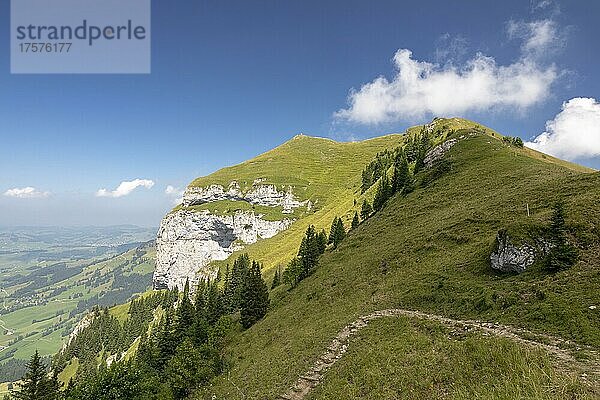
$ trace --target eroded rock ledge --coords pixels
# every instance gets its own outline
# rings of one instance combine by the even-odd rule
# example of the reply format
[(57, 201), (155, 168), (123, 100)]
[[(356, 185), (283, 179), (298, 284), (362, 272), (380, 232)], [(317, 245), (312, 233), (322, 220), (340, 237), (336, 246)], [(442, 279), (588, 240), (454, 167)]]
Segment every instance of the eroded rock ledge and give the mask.
[(309, 201), (302, 201), (297, 200), (292, 192), (291, 186), (284, 191), (278, 191), (276, 186), (272, 184), (261, 184), (258, 179), (247, 192), (242, 191), (237, 181), (232, 181), (226, 190), (222, 185), (215, 184), (204, 187), (188, 187), (185, 192), (183, 198), (183, 206), (190, 206), (225, 200), (238, 201), (245, 201), (251, 204), (272, 207), (282, 206), (284, 213), (292, 213), (293, 209), (309, 205)]
[(239, 211), (232, 215), (215, 215), (206, 210), (196, 212), (185, 210), (179, 210), (169, 214), (162, 220), (157, 237), (157, 256), (156, 267), (153, 278), (153, 289), (161, 289), (178, 287), (182, 290), (188, 278), (193, 286), (201, 279), (214, 279), (217, 274), (217, 269), (210, 267), (210, 262), (214, 260), (226, 260), (234, 251), (242, 249), (244, 245), (254, 243), (259, 240), (269, 238), (286, 229), (292, 224), (293, 220), (287, 218), (280, 221), (270, 221), (263, 219), (262, 215), (251, 212)]

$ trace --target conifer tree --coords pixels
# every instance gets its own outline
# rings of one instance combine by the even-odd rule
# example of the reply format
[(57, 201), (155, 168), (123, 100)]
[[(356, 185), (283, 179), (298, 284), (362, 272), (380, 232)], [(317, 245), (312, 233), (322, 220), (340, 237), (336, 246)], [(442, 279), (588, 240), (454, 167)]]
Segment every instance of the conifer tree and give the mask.
[(159, 330), (157, 336), (157, 367), (162, 368), (171, 357), (180, 339), (174, 329), (173, 318), (172, 319), (173, 309), (169, 308), (165, 310), (165, 314), (159, 325)]
[(394, 173), (392, 181), (392, 192), (395, 193), (401, 192), (402, 193), (406, 193), (410, 191), (411, 183), (411, 179), (409, 165), (406, 156), (401, 149), (397, 154), (394, 166)]
[(328, 238), (326, 234), (324, 229), (319, 233), (317, 234), (316, 241), (316, 248), (319, 255), (323, 254), (325, 252), (327, 245)]
[(206, 302), (206, 318), (209, 324), (213, 324), (217, 322), (224, 314), (224, 309), (222, 297), (217, 285), (217, 282), (211, 282), (209, 281), (207, 285)]
[(346, 233), (342, 220), (338, 216), (333, 220), (329, 238), (329, 243), (332, 244), (335, 249), (345, 237)]
[(282, 268), (278, 267), (274, 275), (271, 287), (271, 290), (275, 289), (277, 287), (281, 284), (281, 269)]
[(361, 211), (361, 217), (363, 221), (369, 218), (373, 211), (373, 209), (370, 203), (366, 200), (364, 200), (362, 204)]
[(20, 400), (52, 400), (57, 399), (59, 394), (58, 387), (58, 382), (54, 378), (47, 378), (46, 369), (37, 349), (30, 359), (26, 366), (27, 369), (22, 379), (22, 382), (15, 384), (19, 388), (11, 392), (12, 398)]
[(195, 315), (195, 310), (193, 305), (190, 299), (190, 293), (189, 280), (187, 280), (184, 289), (183, 296), (180, 301), (180, 303), (176, 311), (176, 326), (175, 328), (180, 335), (187, 336), (191, 335), (191, 330), (193, 326)]
[(550, 236), (551, 248), (544, 260), (544, 266), (547, 271), (554, 272), (569, 268), (577, 262), (578, 252), (575, 247), (568, 243), (567, 239), (565, 218), (564, 203), (559, 202), (554, 205), (550, 228)]
[(302, 279), (306, 278), (318, 264), (318, 259), (321, 254), (321, 245), (320, 240), (315, 232), (315, 228), (312, 225), (308, 227), (300, 246), (298, 254), (303, 266), (303, 272), (301, 278)]
[(424, 163), (425, 157), (430, 146), (430, 140), (429, 136), (426, 132), (422, 131), (420, 141), (419, 141), (414, 170), (415, 174), (424, 168), (425, 164)]
[(328, 238), (328, 243), (326, 244), (332, 244), (334, 243), (334, 239), (335, 233), (337, 226), (337, 222), (338, 218), (336, 215), (333, 220), (330, 228), (330, 232)]
[(384, 173), (380, 179), (375, 196), (374, 201), (373, 207), (375, 211), (381, 210), (387, 201), (391, 196), (392, 188), (386, 173)]
[(226, 312), (231, 314), (232, 310), (232, 300), (233, 296), (231, 292), (230, 280), (230, 273), (229, 264), (227, 264), (225, 274), (222, 293), (223, 293), (223, 304)]
[(366, 169), (362, 171), (362, 176), (361, 193), (363, 193), (371, 187), (373, 183), (373, 176), (371, 171), (367, 169)]
[(351, 229), (353, 230), (357, 228), (359, 226), (360, 222), (359, 217), (357, 212), (355, 211), (352, 221), (351, 225)]
[(190, 339), (184, 339), (178, 346), (174, 353), (173, 357), (169, 362), (165, 369), (165, 377), (173, 391), (176, 399), (184, 399), (190, 394), (192, 390), (214, 376), (218, 372), (215, 370), (211, 371), (201, 367), (205, 366), (205, 361), (201, 353)]
[(268, 289), (262, 277), (260, 265), (257, 261), (253, 261), (247, 279), (244, 283), (242, 294), (242, 299), (240, 309), (240, 317), (242, 325), (246, 329), (253, 325), (255, 322), (263, 318), (267, 311), (269, 303)]
[(284, 271), (282, 276), (283, 280), (286, 284), (289, 284), (292, 288), (296, 286), (302, 279), (304, 268), (302, 262), (299, 257), (294, 257), (289, 263)]
[(239, 309), (240, 303), (242, 286), (246, 278), (251, 265), (250, 259), (248, 254), (241, 254), (234, 262), (231, 272), (229, 287), (229, 291), (226, 295), (230, 304), (229, 305), (229, 312), (233, 312)]

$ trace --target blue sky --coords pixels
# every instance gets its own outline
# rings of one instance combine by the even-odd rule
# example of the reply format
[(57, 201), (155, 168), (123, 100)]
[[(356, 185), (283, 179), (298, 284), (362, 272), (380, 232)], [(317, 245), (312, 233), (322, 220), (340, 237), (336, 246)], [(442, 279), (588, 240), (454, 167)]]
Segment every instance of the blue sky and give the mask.
[[(148, 75), (10, 75), (9, 28), (0, 30), (0, 161), (0, 225), (103, 225), (129, 223), (155, 227), (175, 199), (164, 192), (168, 184), (181, 189), (194, 178), (257, 155), (300, 133), (343, 140), (355, 140), (403, 130), (408, 126), (431, 120), (434, 115), (472, 118), (501, 132), (519, 136), (528, 141), (547, 131), (534, 146), (600, 169), (600, 133), (597, 129), (600, 89), (598, 44), (600, 3), (589, 1), (421, 1), (417, 3), (394, 1), (181, 1), (175, 2), (152, 1), (152, 73)], [(0, 24), (9, 27), (9, 1), (0, 2)], [(465, 89), (464, 101), (455, 99), (444, 85)], [(139, 179), (137, 189), (129, 191), (126, 185), (112, 194), (121, 182)], [(480, 81), (490, 86), (485, 90), (476, 85)], [(107, 189), (104, 197), (97, 196), (99, 189)], [(415, 70), (419, 78), (411, 79), (410, 71)], [(522, 86), (511, 86), (520, 79)], [(547, 130), (546, 121), (554, 121)]]

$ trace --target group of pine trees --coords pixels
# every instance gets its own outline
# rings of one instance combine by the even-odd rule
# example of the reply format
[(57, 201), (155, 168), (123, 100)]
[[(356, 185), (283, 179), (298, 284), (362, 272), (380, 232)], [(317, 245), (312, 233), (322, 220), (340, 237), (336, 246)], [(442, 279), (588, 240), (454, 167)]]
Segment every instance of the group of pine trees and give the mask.
[[(291, 260), (284, 271), (277, 270), (273, 279), (272, 288), (278, 287), (282, 282), (288, 284), (294, 288), (301, 281), (310, 275), (318, 266), (319, 258), (327, 250), (327, 245), (331, 245), (333, 249), (337, 248), (347, 235), (346, 229), (340, 217), (335, 217), (332, 222), (329, 235), (323, 230), (318, 233), (313, 225), (308, 227), (303, 238), (296, 257)], [(359, 215), (355, 211), (351, 224), (351, 229), (357, 228), (360, 223)]]
[[(432, 142), (429, 134), (423, 129), (419, 135), (413, 135), (407, 140), (406, 144), (397, 148), (393, 151), (387, 151), (383, 153), (378, 153), (373, 161), (367, 166), (363, 172), (363, 178), (361, 186), (361, 193), (363, 193), (368, 189), (376, 182), (378, 182), (372, 206), (366, 199), (362, 205), (361, 214), (362, 220), (366, 219), (374, 212), (378, 211), (383, 208), (388, 199), (397, 193), (408, 194), (414, 189), (414, 182), (413, 175), (417, 173), (424, 168), (427, 151), (431, 148)], [(392, 178), (388, 177), (388, 171), (393, 165), (393, 173)], [(411, 164), (415, 166), (411, 169)]]
[[(400, 149), (396, 154), (392, 178), (391, 180), (384, 173), (379, 181), (376, 192), (374, 197), (372, 209), (377, 212), (382, 209), (390, 197), (397, 193), (405, 195), (411, 192), (414, 187), (414, 183), (413, 174), (410, 169), (408, 158), (404, 150)], [(363, 219), (368, 218), (370, 209), (369, 203), (363, 203), (363, 208), (361, 212)], [(417, 172), (417, 164), (415, 164), (415, 172)]]
[(223, 294), (225, 310), (230, 314), (239, 310), (241, 323), (244, 328), (248, 328), (257, 321), (263, 318), (267, 311), (269, 303), (269, 298), (268, 289), (262, 277), (260, 264), (256, 261), (251, 261), (248, 255), (244, 254), (235, 259), (231, 272), (227, 266), (224, 282)]
[(362, 176), (361, 193), (365, 192), (376, 182), (380, 179), (383, 175), (391, 166), (393, 162), (394, 158), (394, 151), (387, 149), (383, 151), (378, 153), (377, 153), (375, 157), (365, 168), (362, 172)]
[[(16, 388), (9, 398), (28, 400), (167, 399), (184, 399), (195, 389), (222, 372), (223, 366), (222, 351), (226, 334), (233, 328), (234, 315), (238, 313), (241, 325), (246, 329), (265, 316), (269, 305), (269, 291), (261, 275), (261, 265), (244, 254), (237, 258), (230, 272), (228, 267), (222, 287), (215, 281), (200, 281), (192, 298), (189, 281), (181, 294), (177, 289), (157, 292), (131, 302), (128, 317), (122, 325), (107, 309), (96, 309), (92, 312), (90, 325), (79, 332), (55, 358), (52, 369), (55, 373), (50, 376), (36, 351), (28, 366), (22, 384)], [(65, 389), (60, 391), (56, 374), (75, 358), (80, 361), (77, 375)], [(120, 356), (137, 340), (137, 351), (132, 355), (107, 366), (107, 355), (114, 354)], [(98, 356), (102, 362), (98, 367)]]
[(315, 226), (311, 225), (307, 229), (300, 245), (297, 256), (291, 260), (282, 275), (283, 282), (293, 287), (312, 273), (317, 266), (319, 257), (325, 252), (328, 242), (328, 238), (324, 230), (320, 232), (316, 232)]

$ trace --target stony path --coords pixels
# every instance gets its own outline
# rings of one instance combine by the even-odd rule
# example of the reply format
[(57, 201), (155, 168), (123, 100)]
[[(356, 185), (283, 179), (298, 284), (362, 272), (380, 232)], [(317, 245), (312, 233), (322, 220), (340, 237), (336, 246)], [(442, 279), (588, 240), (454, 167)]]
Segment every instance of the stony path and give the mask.
[[(564, 370), (580, 372), (584, 371), (597, 377), (600, 377), (600, 358), (597, 352), (585, 347), (586, 352), (590, 358), (585, 362), (577, 361), (565, 347), (580, 350), (581, 347), (572, 342), (554, 336), (535, 334), (527, 330), (494, 323), (470, 320), (457, 320), (437, 315), (416, 311), (400, 309), (388, 309), (374, 312), (359, 318), (342, 329), (310, 369), (300, 376), (293, 386), (284, 394), (280, 395), (278, 399), (287, 400), (301, 400), (316, 386), (320, 383), (324, 375), (344, 354), (347, 350), (351, 337), (368, 324), (372, 320), (385, 317), (404, 316), (435, 321), (464, 330), (475, 329), (485, 333), (506, 338), (525, 345), (534, 347), (541, 348), (556, 357), (558, 367)], [(585, 373), (581, 375), (584, 380), (589, 375)]]

